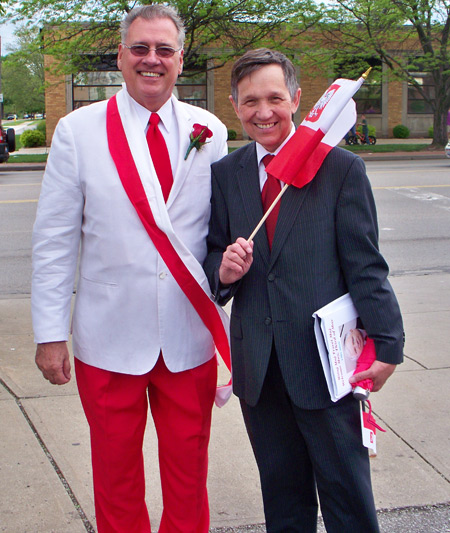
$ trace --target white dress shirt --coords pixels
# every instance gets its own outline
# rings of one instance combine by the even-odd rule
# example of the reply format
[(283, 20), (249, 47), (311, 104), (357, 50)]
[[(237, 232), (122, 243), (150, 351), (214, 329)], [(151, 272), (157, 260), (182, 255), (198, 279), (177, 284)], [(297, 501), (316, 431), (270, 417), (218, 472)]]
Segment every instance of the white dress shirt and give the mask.
[[(260, 190), (262, 191), (265, 183), (267, 179), (267, 174), (265, 170), (265, 166), (261, 160), (268, 154), (277, 155), (283, 147), (294, 134), (295, 132), (295, 126), (293, 123), (292, 126), (291, 131), (284, 141), (273, 153), (268, 151), (260, 144), (256, 142), (257, 157), (259, 174), (260, 184)], [(285, 184), (280, 180), (282, 186)]]

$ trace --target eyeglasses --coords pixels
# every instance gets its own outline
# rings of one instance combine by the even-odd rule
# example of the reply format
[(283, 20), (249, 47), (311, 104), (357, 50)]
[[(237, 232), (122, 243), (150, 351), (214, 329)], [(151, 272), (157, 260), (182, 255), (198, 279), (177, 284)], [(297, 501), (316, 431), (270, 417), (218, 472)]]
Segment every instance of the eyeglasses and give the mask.
[(165, 46), (160, 46), (154, 49), (151, 48), (146, 45), (142, 44), (138, 44), (129, 46), (124, 43), (121, 44), (125, 47), (129, 49), (134, 56), (140, 57), (144, 57), (148, 55), (152, 51), (154, 51), (158, 57), (163, 58), (169, 58), (173, 56), (175, 52), (179, 52), (182, 48), (176, 49), (171, 48), (173, 47)]

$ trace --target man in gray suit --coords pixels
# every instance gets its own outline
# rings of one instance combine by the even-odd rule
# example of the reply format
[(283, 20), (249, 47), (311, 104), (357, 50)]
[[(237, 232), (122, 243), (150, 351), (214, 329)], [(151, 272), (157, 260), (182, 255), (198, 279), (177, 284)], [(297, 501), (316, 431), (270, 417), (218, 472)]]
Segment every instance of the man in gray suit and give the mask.
[(293, 65), (283, 54), (265, 49), (245, 53), (233, 66), (231, 102), (247, 133), (254, 141), (212, 165), (212, 211), (208, 241), (208, 254), (204, 266), (216, 299), (223, 305), (234, 296), (231, 319), (231, 339), (234, 393), (239, 397), (246, 426), (260, 472), (267, 532), (315, 532), (317, 525), (317, 490), (327, 532), (379, 532), (371, 486), (368, 454), (362, 443), (358, 401), (350, 394), (334, 404), (330, 399), (314, 337), (312, 313), (348, 291), (351, 295), (368, 335), (375, 340), (377, 358), (370, 369), (358, 377), (372, 378), (375, 392), (380, 389), (403, 357), (403, 326), (398, 303), (387, 279), (388, 267), (378, 248), (378, 234), (375, 204), (362, 159), (340, 148), (332, 149), (312, 182), (300, 189), (290, 186), (283, 196), (273, 236), (271, 228), (262, 228), (251, 243), (246, 240), (263, 215), (262, 197), (267, 177), (262, 161), (267, 154), (276, 154), (295, 131), (291, 118), (299, 105), (300, 95)]

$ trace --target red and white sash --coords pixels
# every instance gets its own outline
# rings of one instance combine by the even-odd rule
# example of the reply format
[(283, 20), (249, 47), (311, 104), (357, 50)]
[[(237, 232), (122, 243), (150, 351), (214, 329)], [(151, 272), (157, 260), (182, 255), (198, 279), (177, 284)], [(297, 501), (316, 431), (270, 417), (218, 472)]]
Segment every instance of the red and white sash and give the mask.
[[(149, 157), (141, 157), (141, 150), (148, 150), (144, 134), (141, 140), (135, 139), (136, 134), (132, 127), (133, 121), (120, 118), (133, 116), (134, 111), (122, 91), (108, 100), (106, 125), (109, 149), (123, 186), (143, 225), (164, 262), (183, 292), (195, 309), (205, 326), (212, 335), (216, 350), (231, 373), (231, 364), (228, 334), (228, 315), (211, 299), (209, 285), (201, 265), (178, 237), (173, 230), (155, 171), (152, 163), (148, 164)], [(231, 379), (228, 384), (217, 388), (215, 403), (220, 407), (224, 405), (231, 395)]]

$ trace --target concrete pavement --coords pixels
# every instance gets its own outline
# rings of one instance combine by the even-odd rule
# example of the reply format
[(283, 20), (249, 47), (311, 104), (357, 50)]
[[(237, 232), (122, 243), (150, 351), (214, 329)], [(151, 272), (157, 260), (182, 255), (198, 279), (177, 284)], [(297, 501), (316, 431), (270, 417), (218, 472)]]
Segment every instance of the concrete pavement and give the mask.
[[(445, 336), (450, 320), (450, 271), (429, 276), (404, 276), (390, 278), (402, 307), (406, 333), (405, 360), (381, 391), (371, 397), (377, 420), (388, 432), (378, 434), (378, 455), (371, 460), (374, 491), (382, 531), (386, 533), (450, 532), (450, 398), (449, 387), (450, 371), (448, 343)], [(95, 530), (88, 427), (81, 406), (74, 381), (63, 387), (52, 386), (42, 378), (33, 361), (34, 347), (32, 334), (29, 296), (0, 298), (0, 531), (10, 533), (78, 533)], [(265, 532), (257, 470), (242, 421), (237, 400), (233, 397), (223, 409), (214, 408), (210, 455), (209, 487), (212, 531), (224, 533)], [(150, 417), (144, 451), (146, 463), (147, 501), (154, 530), (158, 525), (162, 509), (154, 429)], [(223, 382), (228, 378), (224, 371), (220, 377)]]
[[(448, 344), (445, 334), (450, 320), (450, 272), (428, 276), (406, 276), (391, 278), (403, 311), (406, 333), (405, 360), (381, 391), (371, 397), (377, 420), (388, 432), (378, 435), (378, 455), (371, 460), (376, 503), (385, 532), (411, 532), (450, 531), (450, 455), (449, 388), (450, 372)], [(95, 530), (88, 429), (74, 383), (60, 387), (52, 386), (41, 377), (33, 362), (34, 347), (31, 329), (29, 297), (0, 299), (0, 503), (0, 531), (11, 533), (74, 533)], [(257, 471), (241, 418), (238, 403), (234, 397), (223, 409), (214, 408), (210, 456), (209, 486), (211, 506), (211, 525), (215, 531), (262, 531), (263, 516)], [(150, 418), (145, 443), (146, 472), (148, 487), (147, 499), (153, 525), (157, 527), (162, 512), (154, 429)], [(429, 527), (433, 520), (438, 522), (434, 528)]]

